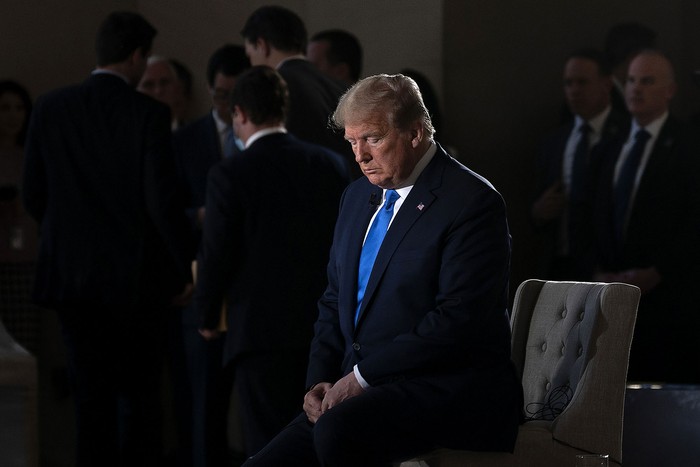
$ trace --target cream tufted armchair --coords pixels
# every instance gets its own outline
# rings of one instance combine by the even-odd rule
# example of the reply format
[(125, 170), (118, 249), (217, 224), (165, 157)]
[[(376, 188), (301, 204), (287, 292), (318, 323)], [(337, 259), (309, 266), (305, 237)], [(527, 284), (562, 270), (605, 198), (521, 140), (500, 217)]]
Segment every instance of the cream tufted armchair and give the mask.
[(516, 293), (512, 318), (512, 349), (513, 359), (522, 376), (527, 421), (520, 427), (514, 453), (473, 452), (441, 449), (417, 459), (401, 463), (400, 467), (566, 467), (575, 465), (575, 455), (582, 453), (601, 453), (610, 455), (610, 465), (622, 465), (622, 428), (625, 387), (629, 352), (640, 294), (639, 288), (625, 284), (561, 282), (529, 280), (521, 284)]

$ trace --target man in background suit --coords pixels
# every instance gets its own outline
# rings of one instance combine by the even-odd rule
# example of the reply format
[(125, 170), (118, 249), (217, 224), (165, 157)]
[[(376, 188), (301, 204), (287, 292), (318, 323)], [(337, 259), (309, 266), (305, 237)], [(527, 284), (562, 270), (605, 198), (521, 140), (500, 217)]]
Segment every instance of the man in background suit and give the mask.
[(309, 61), (321, 71), (327, 75), (349, 87), (359, 80), (362, 67), (362, 48), (357, 38), (350, 32), (339, 29), (332, 29), (318, 32), (311, 37), (306, 49), (306, 55)]
[(304, 390), (304, 377), (316, 313), (314, 306), (325, 285), (324, 276), (340, 195), (349, 181), (342, 157), (321, 146), (304, 142), (285, 131), (284, 124), (289, 101), (285, 83), (277, 72), (267, 66), (257, 66), (238, 77), (231, 98), (234, 130), (247, 147), (239, 156), (226, 159), (211, 169), (207, 189), (206, 213), (200, 253), (195, 301), (200, 317), (201, 334), (208, 339), (217, 338), (222, 302), (226, 300), (227, 328), (225, 339), (225, 362), (233, 375), (240, 402), (246, 450), (249, 455), (254, 454), (279, 432), (298, 409)]
[(179, 79), (175, 68), (168, 58), (160, 56), (151, 56), (148, 60), (146, 70), (137, 87), (139, 91), (144, 93), (165, 104), (170, 108), (171, 114), (171, 128), (174, 132), (184, 124), (184, 115), (182, 114), (184, 98), (184, 89)]
[(402, 75), (379, 75), (360, 80), (343, 96), (332, 119), (344, 132), (366, 177), (352, 183), (343, 195), (327, 271), (329, 284), (321, 297), (306, 382), (304, 412), (245, 466), (384, 466), (441, 446), (462, 449), (509, 451), (513, 449), (522, 406), (522, 390), (510, 357), (510, 330), (507, 310), (510, 244), (504, 201), (491, 184), (450, 157), (433, 139), (433, 127), (415, 81)]
[(77, 422), (77, 466), (149, 466), (158, 464), (162, 437), (159, 421), (159, 395), (166, 311), (176, 295), (182, 303), (191, 291), (190, 263), (193, 250), (181, 204), (176, 196), (177, 178), (171, 147), (170, 115), (168, 107), (134, 90), (143, 73), (156, 30), (141, 16), (128, 12), (114, 12), (105, 19), (97, 32), (97, 68), (84, 83), (53, 91), (39, 100), (34, 110), (27, 139), (24, 202), (41, 227), (41, 241), (34, 298), (41, 304), (58, 311), (67, 350), (68, 363), (75, 393)]
[(625, 92), (632, 121), (630, 132), (611, 148), (609, 162), (603, 170), (596, 212), (596, 235), (599, 258), (597, 280), (624, 282), (639, 286), (642, 293), (631, 352), (628, 379), (634, 381), (663, 381), (679, 383), (700, 383), (700, 354), (696, 344), (700, 321), (693, 292), (699, 278), (700, 252), (697, 233), (700, 229), (700, 205), (698, 175), (697, 147), (682, 135), (680, 123), (669, 114), (669, 105), (676, 89), (672, 65), (666, 57), (655, 51), (644, 51), (631, 60)]
[(303, 140), (324, 146), (346, 156), (348, 170), (354, 178), (362, 176), (353, 160), (353, 155), (343, 140), (341, 135), (332, 131), (329, 126), (329, 118), (347, 86), (325, 75), (304, 57), (307, 43), (307, 31), (300, 17), (286, 8), (275, 6), (264, 6), (253, 12), (246, 22), (241, 33), (245, 42), (245, 49), (252, 65), (266, 65), (276, 69), (284, 79), (288, 86), (290, 98), (290, 106), (286, 124), (288, 131)]
[(206, 73), (208, 89), (212, 102), (212, 108), (210, 112), (175, 133), (172, 137), (181, 178), (185, 184), (185, 189), (188, 194), (188, 216), (197, 238), (201, 235), (206, 191), (206, 179), (210, 168), (218, 163), (225, 157), (231, 157), (241, 152), (242, 143), (237, 141), (233, 132), (231, 112), (229, 105), (230, 95), (238, 76), (249, 67), (250, 63), (242, 46), (234, 45), (224, 45), (215, 51), (208, 61)]
[(611, 104), (610, 95), (612, 80), (601, 53), (593, 49), (581, 49), (570, 54), (566, 61), (563, 76), (565, 98), (573, 118), (545, 138), (541, 146), (536, 166), (536, 197), (530, 213), (538, 235), (539, 257), (538, 277), (559, 280), (589, 280), (593, 272), (592, 248), (594, 235), (591, 225), (592, 203), (600, 171), (601, 160), (605, 147), (622, 133), (626, 133), (630, 122), (627, 114), (617, 111)]
[[(173, 367), (177, 375), (184, 379), (176, 387), (176, 406), (180, 415), (179, 431), (181, 439), (182, 456), (187, 456), (194, 467), (220, 466), (226, 464), (229, 456), (227, 429), (232, 379), (223, 371), (223, 340), (206, 341), (199, 335), (197, 314), (193, 303), (182, 309), (181, 321), (175, 324), (180, 327), (181, 335), (175, 342), (181, 342), (184, 355), (184, 375), (181, 361), (177, 360)], [(206, 71), (208, 90), (212, 100), (212, 110), (202, 117), (174, 133), (173, 143), (184, 190), (188, 194), (187, 213), (194, 236), (199, 244), (205, 210), (206, 182), (209, 169), (225, 158), (240, 153), (233, 130), (229, 105), (230, 95), (238, 76), (249, 67), (249, 61), (242, 46), (227, 44), (217, 49), (209, 59)]]

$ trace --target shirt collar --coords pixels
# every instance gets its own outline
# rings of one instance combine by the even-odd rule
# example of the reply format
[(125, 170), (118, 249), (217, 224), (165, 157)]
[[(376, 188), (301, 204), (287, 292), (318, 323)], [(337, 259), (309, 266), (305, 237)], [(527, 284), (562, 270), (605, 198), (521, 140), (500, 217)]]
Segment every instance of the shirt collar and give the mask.
[(230, 129), (231, 129), (231, 125), (221, 119), (218, 114), (216, 110), (217, 109), (212, 109), (212, 116), (215, 122), (217, 130), (219, 134), (226, 132)]
[(249, 137), (245, 144), (246, 149), (250, 147), (254, 142), (263, 137), (271, 134), (280, 133), (287, 133), (287, 129), (281, 125), (279, 126), (265, 128), (254, 133)]
[(611, 111), (611, 106), (609, 105), (600, 113), (588, 120), (587, 121), (577, 115), (575, 118), (576, 122), (576, 129), (580, 128), (586, 122), (594, 133), (598, 134), (602, 133), (605, 122)]
[(401, 185), (396, 191), (403, 196), (403, 195), (400, 191), (401, 189), (408, 188), (412, 187), (419, 176), (432, 159), (436, 153), (437, 149), (437, 145), (432, 141), (431, 144), (427, 150), (424, 154), (419, 160), (413, 170), (409, 176)]
[(282, 65), (287, 62), (293, 60), (301, 59), (302, 60), (307, 60), (306, 57), (302, 54), (299, 54), (291, 56), (282, 59), (275, 67), (278, 71)]
[(111, 75), (118, 77), (124, 81), (125, 83), (130, 84), (128, 78), (124, 75), (113, 70), (102, 68), (97, 68), (91, 72), (92, 75), (106, 74)]
[(656, 138), (660, 132), (663, 125), (667, 119), (669, 115), (668, 110), (659, 117), (647, 125), (643, 127), (640, 126), (635, 119), (633, 119), (631, 131), (630, 136), (635, 135), (638, 130), (642, 128), (649, 132), (652, 138)]

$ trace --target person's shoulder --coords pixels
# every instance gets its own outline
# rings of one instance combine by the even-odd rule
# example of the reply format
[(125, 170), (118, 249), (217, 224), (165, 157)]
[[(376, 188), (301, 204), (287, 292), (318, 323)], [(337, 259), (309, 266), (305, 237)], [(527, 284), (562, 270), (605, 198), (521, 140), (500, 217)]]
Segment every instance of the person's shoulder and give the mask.
[(152, 97), (136, 90), (136, 89), (131, 88), (129, 93), (125, 93), (124, 97), (132, 99), (136, 104), (143, 107), (160, 113), (164, 112), (170, 113), (170, 110), (168, 106)]
[(329, 90), (335, 94), (340, 95), (346, 91), (347, 86), (335, 80), (322, 72), (306, 59), (298, 58), (287, 60), (278, 70), (279, 74), (284, 78), (288, 85), (295, 87), (320, 87)]
[(661, 129), (662, 133), (663, 132), (674, 134), (681, 134), (687, 126), (686, 122), (677, 118), (674, 114), (669, 114)]
[(456, 194), (462, 192), (487, 191), (498, 192), (493, 184), (484, 176), (470, 168), (450, 155), (440, 148), (439, 148), (433, 159), (426, 169), (427, 170), (432, 164), (436, 164), (436, 168), (443, 167), (442, 176), (442, 181), (443, 185), (447, 190)]
[(173, 139), (176, 141), (199, 137), (201, 134), (209, 129), (215, 129), (215, 123), (210, 113), (208, 113), (176, 130), (173, 134)]
[(50, 90), (38, 97), (35, 103), (35, 110), (55, 104), (59, 105), (63, 101), (74, 99), (81, 91), (82, 83), (77, 84), (72, 84)]
[(348, 182), (350, 181), (350, 168), (345, 157), (330, 148), (314, 143), (302, 140), (293, 135), (288, 133), (286, 137), (290, 143), (296, 147), (304, 154), (311, 159), (313, 164), (317, 165), (321, 170), (332, 171), (339, 175)]

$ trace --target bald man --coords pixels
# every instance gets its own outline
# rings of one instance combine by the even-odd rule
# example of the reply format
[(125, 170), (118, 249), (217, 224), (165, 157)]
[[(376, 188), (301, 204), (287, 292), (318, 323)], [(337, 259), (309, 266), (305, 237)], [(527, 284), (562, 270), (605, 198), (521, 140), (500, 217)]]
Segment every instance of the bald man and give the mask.
[(632, 118), (630, 133), (612, 150), (602, 178), (596, 212), (596, 233), (599, 258), (598, 280), (630, 283), (641, 288), (642, 295), (632, 348), (628, 377), (629, 381), (660, 381), (678, 383), (700, 382), (700, 355), (694, 342), (700, 329), (697, 307), (691, 295), (699, 274), (700, 251), (697, 240), (700, 222), (697, 174), (698, 166), (688, 138), (683, 136), (681, 124), (669, 114), (669, 105), (676, 91), (676, 86), (672, 64), (664, 55), (656, 51), (644, 51), (631, 60), (625, 90), (626, 102)]
[(168, 58), (160, 56), (151, 56), (148, 60), (146, 70), (137, 87), (138, 91), (142, 92), (167, 105), (171, 111), (171, 130), (177, 130), (182, 124), (182, 115), (180, 115), (181, 102), (183, 98), (183, 88), (175, 69)]

